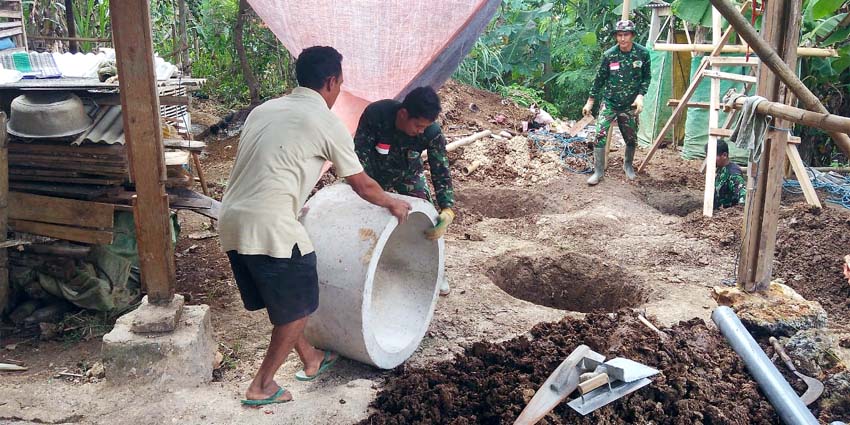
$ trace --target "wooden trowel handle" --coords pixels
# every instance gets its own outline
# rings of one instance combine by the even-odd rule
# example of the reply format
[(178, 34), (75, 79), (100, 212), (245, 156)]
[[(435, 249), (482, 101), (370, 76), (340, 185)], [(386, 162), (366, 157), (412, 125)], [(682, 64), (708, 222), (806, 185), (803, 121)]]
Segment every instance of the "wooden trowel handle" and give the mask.
[(782, 346), (779, 342), (775, 337), (770, 337), (769, 341), (772, 345), (775, 351), (780, 357), (787, 366), (792, 372), (796, 372), (796, 368), (793, 363), (793, 362)]
[(578, 389), (581, 395), (584, 395), (602, 386), (607, 384), (609, 380), (607, 373), (601, 373), (585, 381), (578, 384)]

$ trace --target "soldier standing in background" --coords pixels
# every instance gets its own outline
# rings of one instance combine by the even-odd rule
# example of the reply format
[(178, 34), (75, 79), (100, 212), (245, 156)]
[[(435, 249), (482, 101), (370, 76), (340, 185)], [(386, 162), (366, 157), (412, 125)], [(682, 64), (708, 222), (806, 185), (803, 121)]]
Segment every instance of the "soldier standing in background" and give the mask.
[(590, 185), (595, 185), (603, 178), (605, 166), (604, 159), (607, 134), (612, 123), (615, 119), (626, 144), (624, 170), (629, 180), (636, 179), (633, 163), (637, 140), (638, 117), (643, 107), (643, 98), (647, 92), (651, 77), (649, 50), (643, 46), (634, 42), (635, 32), (634, 22), (627, 20), (617, 21), (614, 29), (617, 45), (603, 53), (602, 60), (594, 81), (588, 100), (582, 110), (583, 115), (590, 115), (596, 99), (602, 97), (597, 123), (597, 134), (594, 151), (594, 174), (586, 181)]

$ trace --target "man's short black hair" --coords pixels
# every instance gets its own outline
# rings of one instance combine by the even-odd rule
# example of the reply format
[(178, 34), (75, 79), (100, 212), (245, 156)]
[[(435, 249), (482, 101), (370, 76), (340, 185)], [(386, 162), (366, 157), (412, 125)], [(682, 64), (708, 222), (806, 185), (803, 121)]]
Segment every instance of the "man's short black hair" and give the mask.
[(318, 91), (324, 86), (327, 79), (331, 77), (340, 78), (342, 71), (341, 64), (342, 56), (336, 49), (326, 46), (314, 46), (305, 49), (300, 53), (296, 61), (296, 78), (300, 86), (310, 88)]
[(435, 90), (429, 86), (424, 86), (413, 89), (404, 99), (401, 106), (406, 109), (410, 118), (424, 118), (430, 121), (435, 121), (441, 111), (440, 100)]
[[(724, 154), (729, 154), (729, 150), (728, 143), (723, 139), (718, 139), (717, 141), (717, 145), (716, 156), (718, 157)], [(708, 144), (707, 142), (704, 146), (704, 150), (707, 154), (708, 148)]]
[(728, 145), (726, 141), (722, 139), (718, 139), (717, 142), (717, 155), (718, 157), (723, 155), (724, 154), (729, 154), (729, 149)]

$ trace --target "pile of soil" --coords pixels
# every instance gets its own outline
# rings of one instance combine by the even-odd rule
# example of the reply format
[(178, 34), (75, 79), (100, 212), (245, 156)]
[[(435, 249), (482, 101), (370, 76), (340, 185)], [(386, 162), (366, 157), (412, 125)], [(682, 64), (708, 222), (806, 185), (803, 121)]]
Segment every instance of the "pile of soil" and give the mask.
[[(499, 344), (484, 342), (475, 343), (452, 361), (437, 364), (427, 369), (397, 369), (384, 386), (372, 406), (378, 410), (360, 424), (411, 424), (424, 423), (469, 424), (500, 424), (513, 422), (542, 383), (575, 347), (583, 343), (609, 358), (621, 356), (658, 368), (662, 373), (654, 377), (651, 384), (584, 417), (562, 402), (542, 423), (554, 424), (706, 423), (729, 424), (771, 424), (780, 422), (773, 408), (760, 392), (739, 358), (716, 329), (710, 328), (699, 318), (680, 323), (667, 331), (671, 339), (665, 344), (628, 312), (615, 315), (590, 314), (583, 320), (564, 320), (560, 322), (539, 324), (530, 331), (531, 337), (522, 336)], [(818, 412), (814, 411), (828, 418), (829, 412)]]
[(450, 135), (457, 135), (461, 136), (471, 132), (483, 129), (509, 129), (515, 131), (522, 131), (522, 121), (532, 121), (533, 115), (529, 109), (520, 107), (513, 102), (494, 93), (464, 85), (453, 80), (448, 80), (438, 92), (441, 99), (443, 114), (440, 120), (444, 132)]
[(807, 299), (819, 301), (827, 312), (831, 323), (837, 324), (850, 322), (850, 285), (842, 274), (843, 257), (850, 253), (850, 211), (836, 208), (812, 209), (805, 205), (800, 205), (793, 208), (781, 211), (774, 266), (774, 275), (785, 279), (787, 284), (792, 287)]
[[(850, 288), (842, 272), (843, 257), (850, 252), (850, 211), (828, 205), (821, 209), (812, 208), (803, 202), (780, 208), (773, 277), (782, 279), (806, 299), (819, 301), (826, 310), (831, 323), (846, 323), (850, 318)], [(715, 211), (714, 218), (703, 218), (700, 210), (690, 214), (683, 223), (683, 229), (697, 237), (712, 240), (722, 248), (734, 251), (740, 250), (740, 236), (744, 210), (739, 207)]]

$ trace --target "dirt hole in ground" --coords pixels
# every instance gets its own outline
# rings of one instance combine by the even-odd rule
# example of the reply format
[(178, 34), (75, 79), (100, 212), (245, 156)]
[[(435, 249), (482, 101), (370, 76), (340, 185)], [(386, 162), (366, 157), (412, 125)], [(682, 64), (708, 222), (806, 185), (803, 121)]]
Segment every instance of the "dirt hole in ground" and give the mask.
[(624, 308), (636, 307), (647, 301), (649, 293), (645, 286), (644, 281), (617, 264), (605, 261), (597, 257), (575, 252), (563, 251), (544, 252), (535, 253), (512, 253), (490, 261), (487, 274), (494, 283), (510, 295), (533, 303), (559, 309), (582, 312), (609, 312)]
[(703, 205), (703, 201), (702, 194), (694, 190), (673, 188), (675, 189), (644, 189), (640, 194), (646, 203), (663, 214), (684, 217), (694, 211), (701, 210)]
[(549, 199), (543, 194), (521, 189), (477, 187), (464, 188), (456, 194), (457, 203), (463, 210), (486, 217), (502, 219), (509, 219), (522, 217), (535, 214), (549, 214), (558, 212), (558, 202)]

